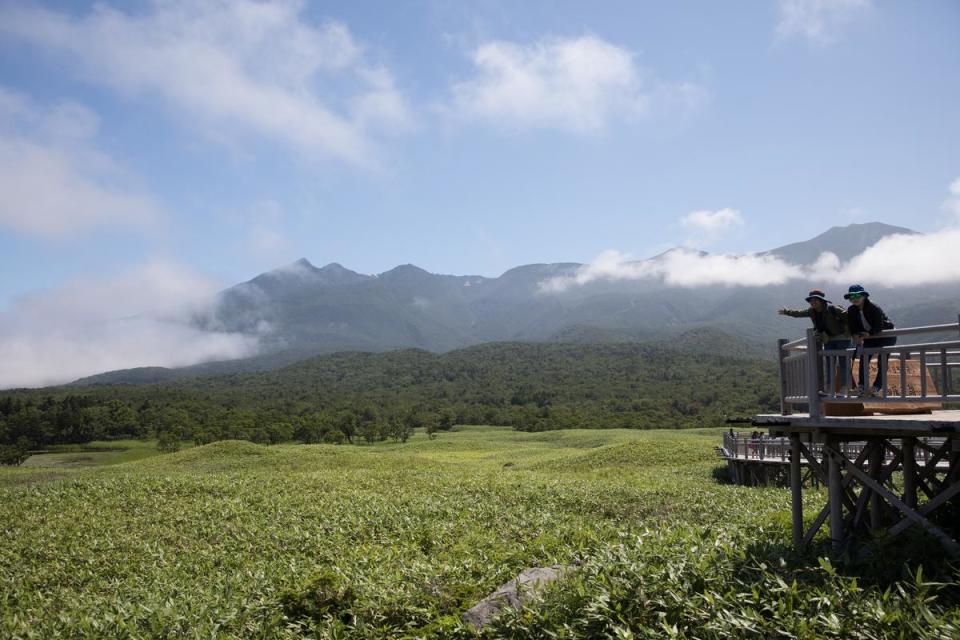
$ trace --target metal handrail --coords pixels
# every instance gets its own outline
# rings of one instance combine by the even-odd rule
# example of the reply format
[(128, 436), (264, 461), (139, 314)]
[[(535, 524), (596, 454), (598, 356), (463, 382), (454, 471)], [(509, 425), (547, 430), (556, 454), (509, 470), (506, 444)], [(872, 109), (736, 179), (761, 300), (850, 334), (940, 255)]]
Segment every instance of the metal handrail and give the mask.
[[(823, 350), (813, 329), (809, 329), (804, 339), (791, 341), (780, 339), (778, 343), (781, 413), (789, 415), (794, 404), (806, 404), (811, 417), (820, 417), (822, 401), (858, 403), (865, 399), (851, 392), (854, 388), (853, 367), (856, 358), (875, 359), (884, 372), (880, 393), (869, 398), (870, 403), (899, 404), (929, 401), (938, 402), (960, 402), (960, 375), (955, 374), (953, 369), (960, 366), (960, 340), (953, 340), (874, 347)], [(956, 323), (911, 327), (880, 332), (870, 338), (940, 334), (949, 331), (960, 331), (960, 314)], [(920, 390), (907, 391), (906, 362), (918, 362), (920, 370)], [(887, 364), (891, 358), (900, 363), (899, 393), (891, 395), (889, 387), (890, 378), (887, 374)], [(835, 391), (833, 377), (843, 371), (841, 389)], [(829, 389), (823, 385), (824, 380), (830, 381)], [(861, 380), (860, 385), (866, 385), (870, 380)]]
[[(958, 329), (958, 323), (951, 324), (929, 325), (925, 326), (896, 329), (882, 331), (870, 337), (894, 337), (935, 333), (939, 333)], [(806, 351), (806, 338), (801, 338), (785, 343), (782, 348), (791, 351)]]

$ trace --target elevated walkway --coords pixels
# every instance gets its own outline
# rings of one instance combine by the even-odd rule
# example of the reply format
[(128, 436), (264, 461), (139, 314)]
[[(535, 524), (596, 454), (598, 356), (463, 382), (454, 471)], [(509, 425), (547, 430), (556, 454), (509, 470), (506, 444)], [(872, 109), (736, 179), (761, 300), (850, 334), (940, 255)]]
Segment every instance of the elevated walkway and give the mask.
[[(720, 448), (734, 475), (743, 484), (758, 484), (784, 477), (792, 492), (793, 543), (798, 549), (808, 544), (826, 523), (835, 552), (847, 551), (862, 536), (881, 532), (894, 537), (913, 527), (923, 528), (950, 553), (960, 557), (959, 522), (944, 522), (945, 507), (960, 500), (960, 320), (956, 323), (883, 332), (882, 336), (897, 338), (905, 343), (871, 349), (821, 350), (812, 329), (802, 340), (778, 341), (781, 413), (756, 415), (751, 424), (766, 431), (770, 438), (747, 444), (744, 450), (735, 442)], [(810, 523), (803, 518), (803, 488), (823, 483), (828, 489), (828, 500)], [(863, 360), (873, 360), (866, 372), (872, 381), (879, 371), (885, 374), (877, 396), (859, 397), (854, 376)]]

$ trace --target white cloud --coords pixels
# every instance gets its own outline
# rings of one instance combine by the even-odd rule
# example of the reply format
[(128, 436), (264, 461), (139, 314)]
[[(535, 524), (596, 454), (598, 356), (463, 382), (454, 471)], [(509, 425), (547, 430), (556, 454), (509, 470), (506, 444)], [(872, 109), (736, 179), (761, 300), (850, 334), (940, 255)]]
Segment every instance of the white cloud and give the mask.
[(637, 118), (648, 114), (654, 105), (666, 102), (691, 106), (703, 99), (704, 93), (697, 85), (690, 83), (665, 84), (645, 75), (637, 64), (634, 53), (593, 36), (567, 39), (552, 38), (526, 45), (502, 41), (487, 42), (476, 48), (471, 55), (477, 76), (453, 85), (453, 111), (457, 116), (508, 127), (569, 129), (579, 132), (590, 132), (604, 129), (612, 120)]
[(729, 208), (725, 208), (716, 211), (704, 210), (693, 211), (680, 219), (681, 226), (691, 233), (690, 243), (700, 241), (709, 243), (717, 239), (735, 227), (740, 227), (744, 225), (744, 220), (739, 211)]
[(960, 228), (948, 228), (928, 235), (897, 235), (887, 236), (845, 264), (832, 254), (825, 254), (813, 265), (806, 269), (807, 277), (813, 280), (823, 280), (845, 285), (854, 282), (873, 282), (891, 286), (917, 286), (960, 282), (960, 260), (955, 256), (960, 245)]
[[(798, 279), (816, 282), (827, 282), (844, 286), (852, 282), (872, 282), (894, 287), (960, 283), (960, 261), (955, 256), (960, 243), (960, 177), (948, 186), (950, 195), (942, 207), (957, 216), (949, 226), (930, 234), (896, 234), (886, 236), (844, 264), (834, 252), (823, 252), (813, 263), (805, 265), (792, 264), (770, 254), (712, 255), (683, 248), (674, 249), (649, 260), (631, 261), (628, 256), (615, 250), (604, 251), (588, 264), (581, 266), (574, 275), (555, 277), (539, 283), (541, 293), (561, 293), (571, 288), (599, 281), (634, 280), (655, 280), (667, 286), (688, 287), (717, 286), (762, 286), (775, 285)], [(684, 217), (681, 222), (686, 227), (707, 232), (726, 229), (744, 223), (738, 212), (730, 208), (717, 211), (696, 211)]]
[(238, 334), (204, 331), (188, 324), (188, 318), (213, 314), (212, 299), (218, 287), (213, 281), (168, 263), (153, 262), (111, 279), (77, 277), (51, 290), (40, 291), (15, 299), (8, 310), (0, 313), (0, 388), (19, 386), (40, 386), (66, 382), (102, 371), (141, 366), (184, 366), (198, 362), (247, 356), (256, 352), (256, 337)]
[(782, 37), (800, 36), (816, 44), (828, 44), (837, 40), (843, 28), (872, 6), (872, 0), (779, 0), (779, 20), (776, 30), (778, 35)]
[(55, 236), (104, 225), (144, 226), (162, 216), (160, 206), (134, 184), (134, 180), (109, 156), (97, 149), (94, 139), (99, 127), (99, 117), (82, 105), (67, 101), (51, 107), (33, 104), (29, 99), (0, 87), (0, 224), (24, 233), (45, 236)]
[(614, 250), (605, 251), (590, 263), (581, 267), (575, 275), (555, 277), (540, 284), (543, 292), (562, 292), (574, 286), (585, 285), (598, 280), (658, 280), (668, 286), (693, 287), (718, 285), (727, 286), (763, 286), (780, 284), (790, 279), (802, 276), (802, 269), (775, 257), (755, 254), (739, 255), (720, 254), (712, 255), (686, 249), (674, 249), (653, 259), (642, 261), (628, 261), (626, 256)]
[(960, 243), (960, 228), (949, 228), (926, 235), (893, 235), (885, 237), (845, 264), (834, 253), (826, 252), (810, 265), (794, 265), (772, 255), (709, 255), (687, 249), (675, 249), (653, 259), (636, 262), (627, 261), (627, 256), (613, 250), (605, 251), (589, 264), (583, 266), (573, 275), (553, 278), (540, 283), (540, 291), (548, 293), (558, 293), (597, 281), (634, 280), (655, 280), (669, 286), (693, 288), (707, 286), (771, 286), (797, 279), (845, 286), (853, 282), (872, 282), (890, 286), (915, 286), (960, 283), (960, 263), (955, 256)]
[(105, 85), (128, 95), (160, 99), (187, 124), (200, 127), (213, 138), (231, 139), (242, 133), (250, 133), (300, 151), (310, 157), (325, 153), (356, 165), (373, 164), (376, 153), (373, 131), (396, 131), (410, 124), (410, 111), (387, 70), (367, 61), (364, 51), (344, 25), (334, 22), (314, 26), (302, 17), (304, 2), (292, 0), (156, 0), (142, 13), (126, 13), (98, 3), (89, 13), (77, 16), (41, 8), (7, 5), (0, 9), (0, 32), (66, 57), (89, 82)]

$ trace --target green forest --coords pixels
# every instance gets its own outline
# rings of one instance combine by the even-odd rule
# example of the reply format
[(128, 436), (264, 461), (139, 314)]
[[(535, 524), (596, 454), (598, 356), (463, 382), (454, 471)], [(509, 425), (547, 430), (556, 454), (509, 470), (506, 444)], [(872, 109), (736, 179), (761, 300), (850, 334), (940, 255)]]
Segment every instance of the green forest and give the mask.
[(735, 344), (711, 354), (680, 341), (649, 344), (495, 343), (439, 354), (418, 350), (371, 353), (351, 352), (315, 357), (278, 370), (192, 377), (150, 384), (104, 384), (10, 391), (0, 394), (0, 440), (6, 460), (15, 462), (25, 451), (55, 445), (124, 438), (156, 438), (171, 451), (183, 440), (201, 444), (226, 439), (242, 439), (264, 444), (297, 441), (307, 443), (372, 442), (387, 439), (405, 441), (416, 427), (432, 434), (456, 424), (492, 424), (527, 431), (574, 428), (683, 428), (721, 425), (726, 418), (747, 416), (777, 407), (775, 364), (752, 356), (739, 357)]

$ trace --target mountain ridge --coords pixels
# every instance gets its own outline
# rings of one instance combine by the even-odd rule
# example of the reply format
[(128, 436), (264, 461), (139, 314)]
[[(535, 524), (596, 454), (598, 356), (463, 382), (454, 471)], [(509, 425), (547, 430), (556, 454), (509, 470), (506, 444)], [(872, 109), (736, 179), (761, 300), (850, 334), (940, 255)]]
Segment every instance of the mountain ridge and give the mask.
[[(695, 329), (713, 329), (758, 343), (802, 332), (807, 326), (774, 313), (780, 306), (801, 307), (807, 291), (818, 284), (795, 280), (773, 287), (720, 286), (676, 287), (657, 279), (600, 279), (554, 292), (544, 292), (542, 283), (552, 278), (573, 278), (584, 265), (574, 262), (527, 264), (508, 269), (497, 277), (435, 274), (409, 262), (375, 275), (364, 275), (335, 262), (317, 268), (305, 257), (221, 291), (215, 315), (197, 322), (205, 329), (258, 335), (261, 347), (259, 355), (239, 361), (193, 365), (187, 371), (263, 370), (287, 364), (303, 358), (346, 350), (383, 351), (412, 348), (441, 353), (487, 342), (568, 340), (588, 342), (641, 341), (648, 337), (680, 334)], [(758, 254), (814, 262), (822, 251), (837, 250), (839, 257), (858, 254), (887, 235), (917, 232), (879, 222), (832, 228), (809, 240), (792, 243)], [(916, 324), (946, 322), (944, 296), (923, 290), (883, 288), (882, 283), (867, 283), (896, 323), (901, 315)], [(948, 300), (954, 290), (960, 300), (959, 286), (946, 288)], [(163, 375), (155, 371), (135, 374), (140, 376)]]

